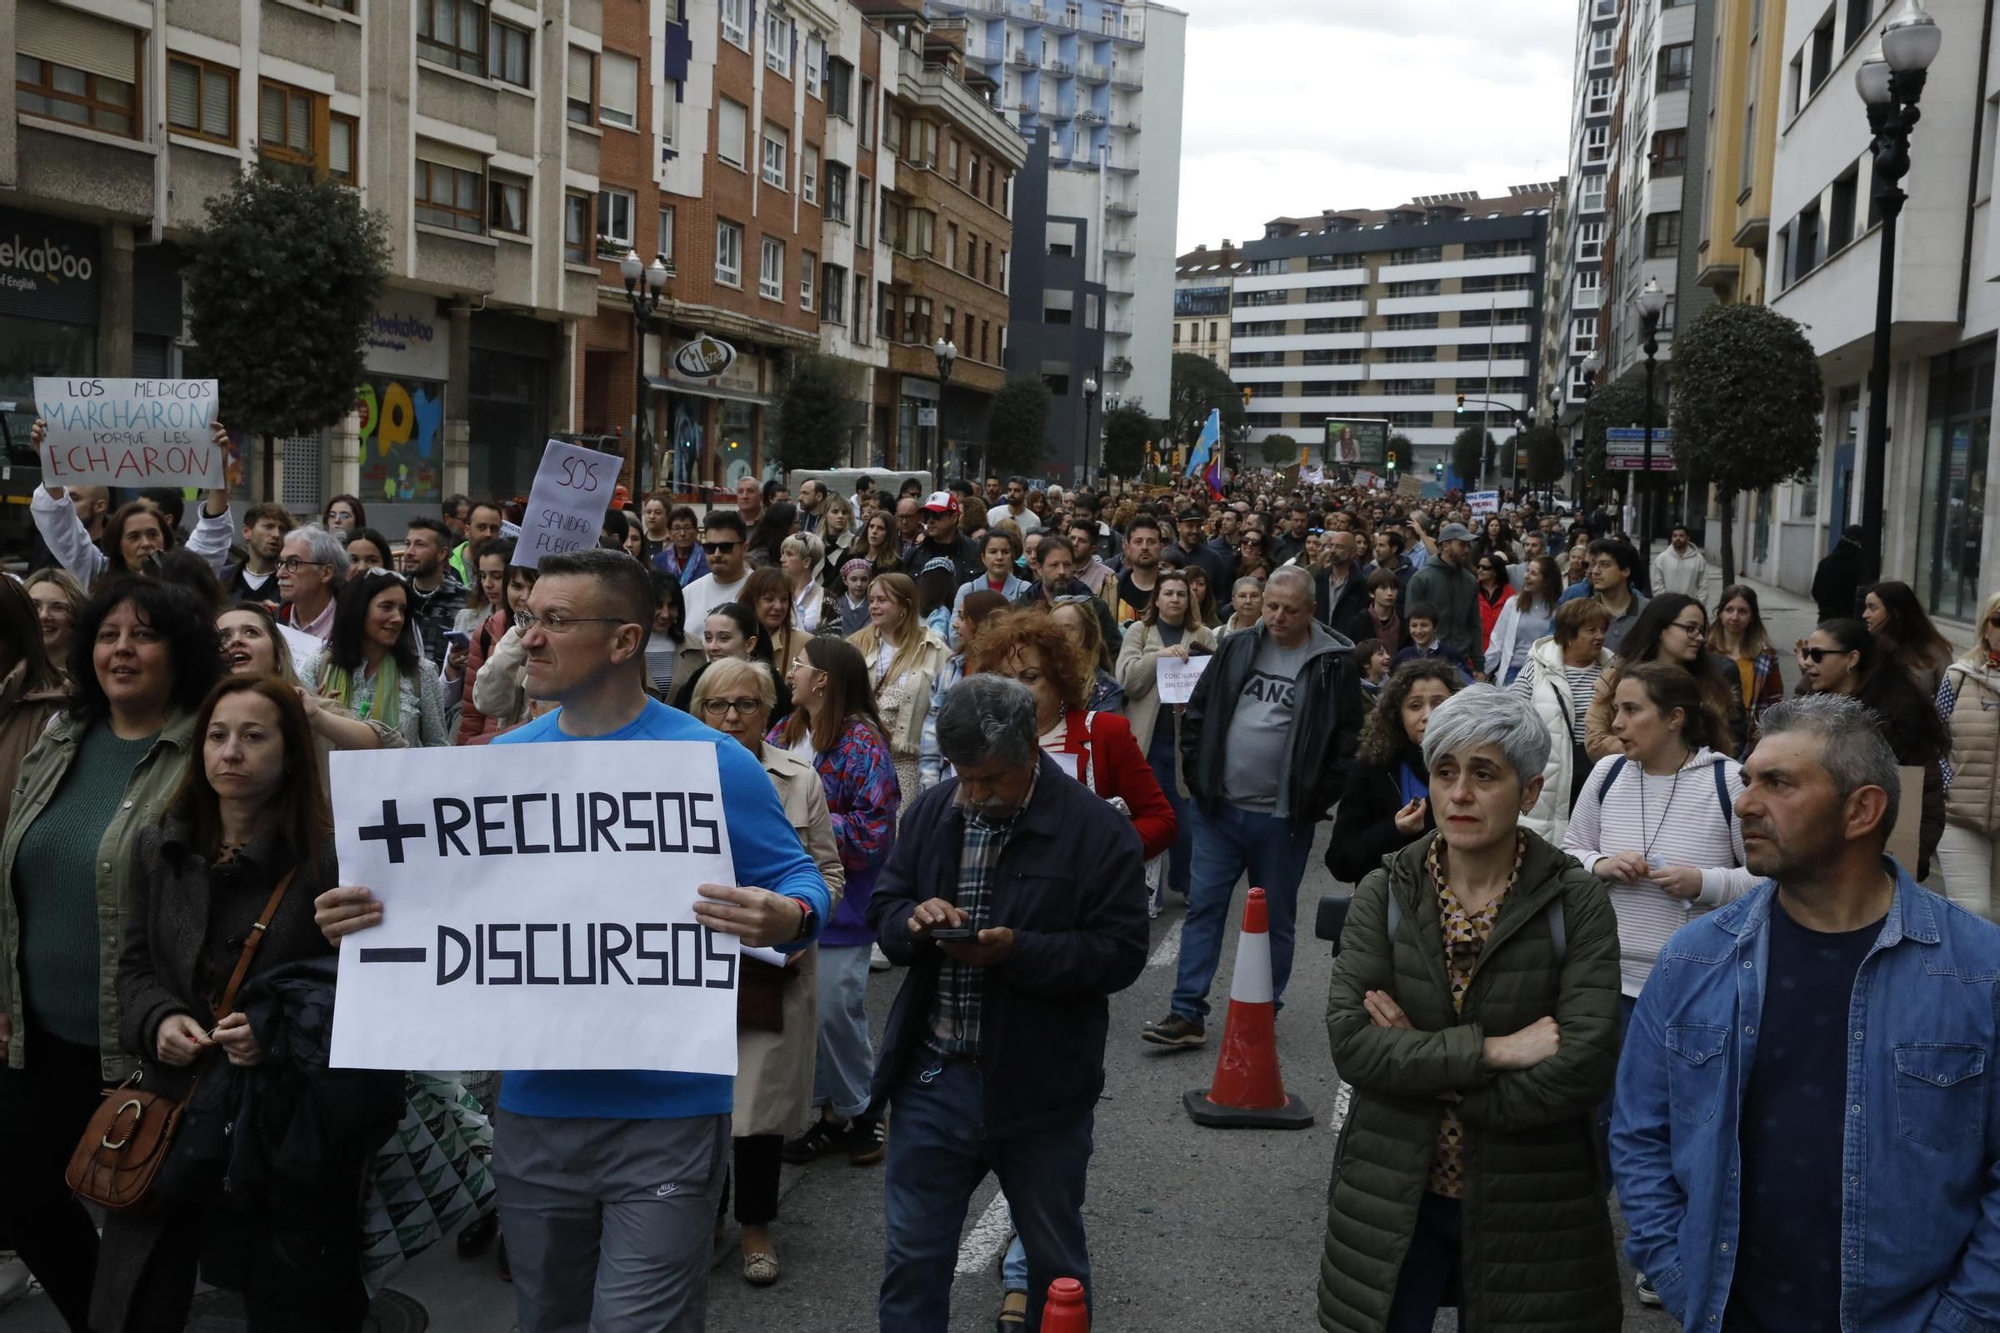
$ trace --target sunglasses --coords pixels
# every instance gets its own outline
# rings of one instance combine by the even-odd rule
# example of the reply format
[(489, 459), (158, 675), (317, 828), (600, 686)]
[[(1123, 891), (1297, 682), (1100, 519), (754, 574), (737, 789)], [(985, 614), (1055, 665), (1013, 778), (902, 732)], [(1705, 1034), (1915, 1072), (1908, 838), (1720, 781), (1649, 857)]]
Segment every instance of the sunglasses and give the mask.
[(1835, 648), (1823, 648), (1809, 647), (1802, 650), (1802, 655), (1816, 665), (1820, 663), (1829, 656), (1846, 655), (1855, 650), (1843, 650)]
[(732, 552), (737, 549), (739, 543), (734, 541), (704, 541), (700, 543), (704, 552), (711, 555), (715, 554)]

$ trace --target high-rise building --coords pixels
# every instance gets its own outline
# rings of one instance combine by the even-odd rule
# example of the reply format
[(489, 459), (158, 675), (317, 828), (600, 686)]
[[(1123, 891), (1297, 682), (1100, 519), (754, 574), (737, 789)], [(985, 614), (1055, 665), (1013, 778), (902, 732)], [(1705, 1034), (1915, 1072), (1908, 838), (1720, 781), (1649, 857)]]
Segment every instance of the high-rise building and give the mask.
[[(1083, 281), (1105, 286), (1104, 365), (1099, 378), (1106, 401), (1136, 402), (1161, 415), (1168, 399), (1185, 70), (1186, 14), (1151, 0), (1070, 0), (1032, 5), (1013, 0), (929, 0), (932, 12), (965, 17), (967, 62), (980, 64), (999, 90), (999, 105), (1025, 137), (1049, 131), (1047, 205), (1050, 216), (1084, 219), (1085, 248), (1063, 257), (1083, 260)], [(1072, 438), (1051, 439), (1057, 463), (1081, 465), (1080, 444)], [(1026, 361), (1010, 366), (1016, 373), (1041, 373), (1039, 365)]]
[(1234, 279), (1241, 269), (1240, 253), (1232, 240), (1224, 239), (1218, 249), (1212, 250), (1204, 243), (1177, 259), (1171, 352), (1201, 355), (1225, 370), (1229, 367), (1231, 312)]
[(1514, 435), (1517, 415), (1533, 411), (1531, 378), (1539, 332), (1547, 218), (1556, 183), (1513, 186), (1505, 197), (1483, 198), (1473, 191), (1422, 197), (1388, 210), (1329, 210), (1315, 216), (1272, 220), (1263, 238), (1243, 244), (1234, 283), (1229, 357), (1232, 380), (1250, 391), (1248, 426), (1252, 443), (1281, 432), (1310, 447), (1324, 445), (1327, 417), (1381, 418), (1415, 445), (1413, 462), (1428, 476), (1449, 465), (1450, 445), (1460, 429), (1483, 422), (1498, 443)]
[(1696, 280), (1723, 301), (1764, 302), (1770, 228), (1770, 193), (1776, 145), (1777, 97), (1785, 73), (1777, 39), (1785, 24), (1786, 0), (1715, 0), (1710, 91), (1702, 168), (1703, 196)]
[(1560, 420), (1573, 454), (1582, 432), (1582, 412), (1591, 387), (1582, 364), (1599, 347), (1606, 275), (1604, 261), (1610, 218), (1608, 198), (1615, 73), (1619, 50), (1619, 0), (1579, 0), (1568, 167), (1556, 226), (1551, 227), (1548, 272), (1561, 283), (1548, 294), (1547, 317), (1550, 333), (1541, 381), (1561, 388), (1563, 408)]
[[(315, 4), (13, 0), (0, 6), (0, 59), (17, 73), (14, 99), (0, 126), (0, 276), (0, 394), (26, 393), (33, 374), (178, 375), (188, 368), (177, 243), (202, 221), (204, 203), (249, 169), (301, 172), (350, 184), (387, 221), (390, 278), (375, 310), (355, 415), (282, 444), (270, 479), (281, 502), (314, 514), (331, 493), (360, 494), (375, 525), (394, 532), (407, 514), (432, 512), (449, 493), (510, 494), (526, 489), (549, 433), (573, 426), (566, 347), (578, 320), (594, 312), (598, 274), (576, 220), (595, 198), (606, 128), (635, 115), (630, 67), (605, 60), (597, 5), (544, 0), (538, 8), (464, 1), (457, 9), (333, 0)], [(263, 494), (262, 458), (252, 456), (243, 495)]]

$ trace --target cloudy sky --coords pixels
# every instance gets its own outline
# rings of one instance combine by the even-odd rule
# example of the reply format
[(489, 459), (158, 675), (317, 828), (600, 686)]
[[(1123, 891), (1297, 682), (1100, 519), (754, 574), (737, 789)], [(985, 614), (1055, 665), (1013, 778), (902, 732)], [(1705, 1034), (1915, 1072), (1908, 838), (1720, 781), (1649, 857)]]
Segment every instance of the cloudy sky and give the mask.
[(1565, 166), (1576, 8), (1572, 0), (1164, 0), (1190, 14), (1178, 248), (1258, 237), (1269, 218), (1347, 207), (1383, 208), (1420, 194), (1472, 189), (1499, 195), (1509, 185), (1556, 178)]

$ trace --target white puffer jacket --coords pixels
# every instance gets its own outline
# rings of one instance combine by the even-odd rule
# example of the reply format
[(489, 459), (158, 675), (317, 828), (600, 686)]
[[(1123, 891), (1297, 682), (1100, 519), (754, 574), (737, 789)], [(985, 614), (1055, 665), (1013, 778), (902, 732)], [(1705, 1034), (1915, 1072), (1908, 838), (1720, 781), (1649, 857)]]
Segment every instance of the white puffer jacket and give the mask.
[[(1544, 769), (1544, 787), (1534, 809), (1522, 818), (1521, 825), (1555, 846), (1561, 846), (1569, 820), (1571, 805), (1569, 796), (1574, 778), (1574, 747), (1570, 736), (1582, 742), (1582, 729), (1575, 724), (1574, 702), (1562, 659), (1562, 650), (1551, 634), (1534, 641), (1523, 675), (1532, 680), (1530, 701), (1550, 738), (1549, 756)], [(1610, 664), (1615, 658), (1608, 650), (1601, 653), (1600, 667)]]

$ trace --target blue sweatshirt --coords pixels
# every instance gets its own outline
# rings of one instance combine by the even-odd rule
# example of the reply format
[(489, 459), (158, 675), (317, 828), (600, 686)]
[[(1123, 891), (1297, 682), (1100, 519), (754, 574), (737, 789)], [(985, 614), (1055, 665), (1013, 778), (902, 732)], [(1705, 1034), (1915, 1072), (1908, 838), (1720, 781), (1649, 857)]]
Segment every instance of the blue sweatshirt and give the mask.
[[(690, 715), (650, 699), (637, 719), (614, 733), (589, 737), (564, 735), (559, 726), (560, 710), (494, 738), (494, 745), (541, 742), (653, 740), (706, 742), (715, 746), (732, 856), (739, 883), (757, 886), (810, 903), (822, 925), (830, 913), (830, 894), (813, 861), (807, 856), (762, 765), (742, 745), (694, 720)], [(640, 1070), (542, 1071), (506, 1071), (500, 1098), (501, 1108), (518, 1115), (554, 1118), (657, 1119), (727, 1114), (733, 1110), (733, 1079), (727, 1076)]]

